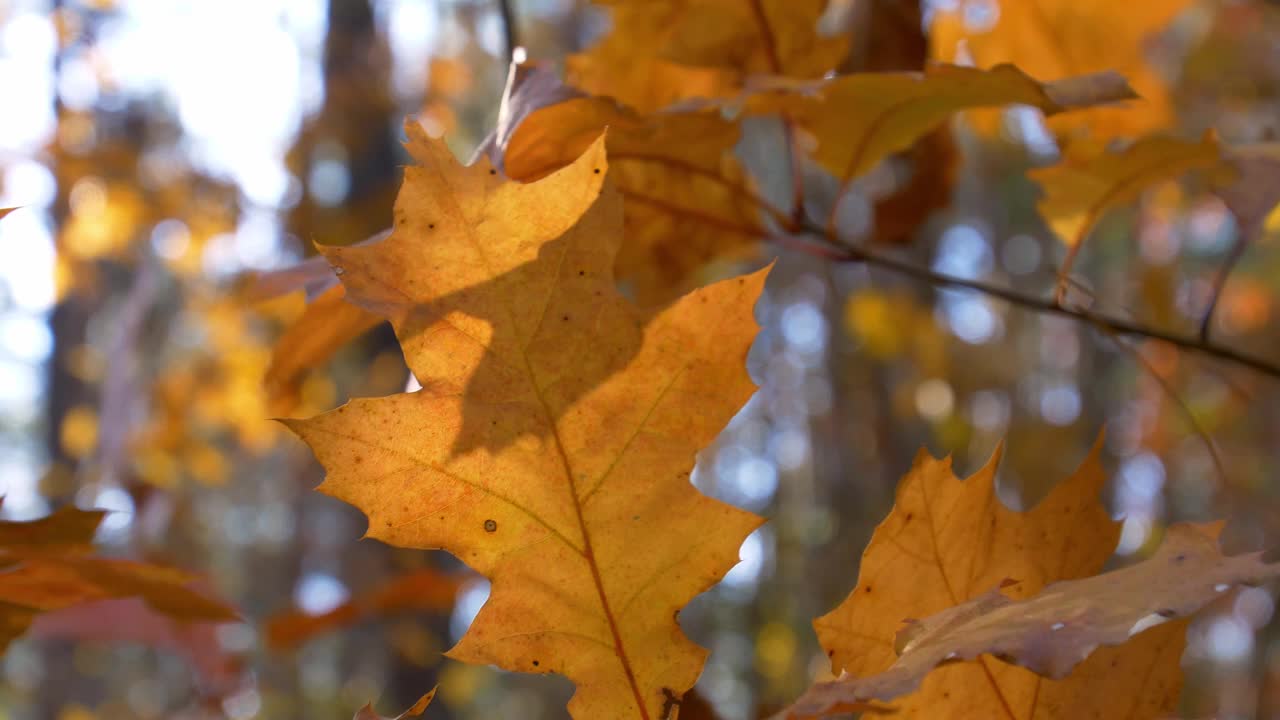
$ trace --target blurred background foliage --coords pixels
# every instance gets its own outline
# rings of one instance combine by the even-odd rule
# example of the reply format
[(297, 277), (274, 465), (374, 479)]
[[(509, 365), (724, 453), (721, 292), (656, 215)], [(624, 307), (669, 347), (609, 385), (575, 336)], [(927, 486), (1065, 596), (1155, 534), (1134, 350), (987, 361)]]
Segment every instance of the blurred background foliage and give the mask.
[[(320, 475), (308, 452), (268, 417), (322, 411), (353, 397), (397, 392), (408, 377), (393, 336), (384, 325), (303, 378), (287, 409), (273, 407), (262, 387), (274, 341), (305, 304), (300, 294), (254, 303), (243, 292), (246, 274), (285, 267), (311, 253), (310, 243), (355, 243), (386, 228), (402, 172), (401, 121), (413, 117), (466, 158), (493, 125), (506, 73), (507, 27), (494, 0), (0, 0), (0, 207), (23, 206), (0, 224), (0, 482), (6, 517), (35, 518), (64, 503), (113, 510), (99, 536), (109, 552), (164, 561), (207, 574), (211, 587), (242, 609), (246, 623), (204, 628), (161, 626), (125, 602), (45, 620), (4, 655), (0, 711), (7, 718), (344, 718), (373, 697), (383, 709), (404, 707), (439, 682), (433, 718), (563, 717), (569, 683), (456, 664), (441, 658), (483, 602), (487, 586), (450, 557), (359, 542), (365, 522), (357, 511), (310, 491)], [(1171, 520), (1232, 516), (1228, 543), (1255, 546), (1280, 540), (1280, 508), (1274, 476), (1280, 439), (1280, 388), (1269, 378), (1151, 344), (1118, 340), (1064, 318), (1030, 313), (984, 295), (925, 287), (881, 272), (773, 248), (781, 259), (757, 312), (764, 328), (749, 361), (761, 391), (701, 459), (693, 480), (706, 492), (769, 517), (726, 580), (680, 615), (687, 633), (713, 651), (697, 692), (724, 718), (747, 718), (792, 698), (828, 667), (809, 626), (852, 588), (861, 551), (918, 448), (951, 455), (966, 474), (1006, 442), (1001, 482), (1010, 505), (1027, 505), (1076, 467), (1103, 427), (1114, 511), (1127, 513), (1120, 553), (1141, 553)], [(1040, 191), (1024, 171), (1055, 162), (1060, 151), (1036, 113), (1020, 109), (969, 114), (889, 164), (870, 237), (939, 272), (1044, 293), (1066, 251), (1034, 209)], [(1141, 83), (1168, 105), (1154, 126), (1190, 139), (1213, 127), (1228, 144), (1270, 141), (1280, 129), (1280, 6), (1259, 0), (1200, 0), (1134, 38)], [(1124, 310), (1157, 326), (1194, 324), (1238, 231), (1221, 201), (1193, 182), (1168, 182), (1107, 217), (1076, 267), (1087, 304)], [(1208, 612), (1191, 630), (1184, 709), (1189, 716), (1253, 717), (1280, 715), (1280, 670), (1269, 589), (1250, 589)], [(830, 31), (854, 36), (844, 71), (923, 68), (933, 22), (935, 53), (982, 54), (954, 38), (1016, 10), (1021, 0), (841, 0), (830, 7)], [(1276, 358), (1280, 258), (1272, 224), (1242, 260), (1220, 302), (1218, 339), (1259, 356)], [(517, 0), (515, 29), (529, 57), (556, 62), (590, 45), (609, 27), (606, 13), (582, 0)], [(737, 150), (765, 185), (791, 173), (766, 147), (770, 133), (748, 131)], [(1110, 5), (1098, 5), (1093, 44), (1106, 41)], [(932, 172), (894, 175), (905, 162)]]

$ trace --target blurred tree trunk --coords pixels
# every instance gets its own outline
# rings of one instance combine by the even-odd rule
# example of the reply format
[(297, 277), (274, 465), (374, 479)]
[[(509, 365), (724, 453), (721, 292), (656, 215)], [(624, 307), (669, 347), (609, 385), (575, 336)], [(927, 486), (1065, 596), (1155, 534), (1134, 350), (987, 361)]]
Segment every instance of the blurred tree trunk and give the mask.
[[(400, 177), (399, 165), (403, 156), (398, 142), (400, 118), (391, 87), (391, 56), (386, 42), (378, 30), (375, 15), (369, 0), (328, 0), (328, 26), (323, 61), (325, 98), (320, 112), (308, 121), (290, 154), (289, 165), (301, 179), (304, 193), (288, 219), (288, 229), (301, 238), (306, 252), (310, 253), (312, 241), (342, 245), (358, 242), (390, 226), (391, 212)], [(331, 187), (316, 187), (318, 183), (332, 182), (332, 169), (346, 168), (347, 190), (338, 198)]]

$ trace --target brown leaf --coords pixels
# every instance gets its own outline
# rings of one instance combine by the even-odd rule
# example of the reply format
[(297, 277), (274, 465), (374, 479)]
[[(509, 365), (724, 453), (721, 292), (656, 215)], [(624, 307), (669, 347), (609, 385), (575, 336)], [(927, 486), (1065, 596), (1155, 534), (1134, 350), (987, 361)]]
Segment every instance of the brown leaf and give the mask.
[(377, 714), (372, 707), (372, 703), (367, 704), (356, 713), (353, 720), (403, 720), (410, 717), (419, 717), (431, 703), (436, 693), (436, 689), (434, 688), (429, 692), (421, 697), (415, 704), (394, 718), (390, 718)]
[[(944, 662), (970, 660), (988, 653), (1052, 679), (1065, 678), (1100, 646), (1123, 646), (1146, 628), (1173, 618), (1187, 617), (1237, 584), (1255, 582), (1280, 575), (1280, 563), (1267, 564), (1258, 552), (1230, 557), (1222, 555), (1217, 538), (1219, 525), (1172, 524), (1162, 544), (1151, 558), (1119, 570), (1085, 578), (1052, 583), (1031, 599), (1013, 600), (996, 589), (920, 621), (912, 621), (898, 634), (902, 643), (901, 657), (887, 671), (873, 676), (839, 681), (815, 687), (792, 713), (803, 718), (819, 712), (825, 701), (888, 700), (914, 690), (929, 671)], [(1128, 709), (1118, 708), (1116, 717)]]
[(689, 600), (712, 585), (737, 561), (737, 548), (762, 519), (701, 495), (688, 481), (696, 452), (713, 439), (754, 390), (743, 363), (756, 330), (751, 311), (763, 285), (765, 272), (705, 287), (647, 318), (617, 293), (611, 271), (621, 242), (621, 210), (600, 139), (571, 165), (534, 183), (504, 181), (484, 160), (462, 168), (444, 145), (410, 128), (410, 150), (423, 166), (409, 168), (396, 210), (396, 229), (386, 241), (362, 248), (324, 248), (353, 301), (390, 318), (422, 391), (358, 400), (312, 419), (285, 422), (311, 446), (328, 473), (321, 491), (354, 504), (370, 516), (369, 536), (406, 547), (446, 549), (492, 580), (491, 596), (449, 657), (524, 672), (564, 674), (578, 686), (569, 710), (578, 718), (659, 717), (664, 705), (694, 685), (707, 652), (684, 637), (675, 616)]
[(13, 211), (19, 208), (0, 208), (0, 220), (6, 216)]
[[(893, 699), (892, 710), (901, 717), (957, 718), (1010, 716), (1040, 719), (1088, 716), (1118, 707), (1108, 687), (1134, 698), (1135, 717), (1154, 717), (1154, 712), (1171, 709), (1180, 682), (1181, 628), (1170, 624), (1155, 629), (1122, 648), (1095, 653), (1070, 679), (1054, 682), (985, 655), (939, 668), (898, 665), (914, 656), (896, 655), (894, 629), (908, 618), (926, 618), (979, 599), (1011, 577), (1018, 582), (1005, 590), (1015, 598), (1030, 597), (1050, 583), (1096, 574), (1111, 554), (1119, 537), (1119, 523), (1113, 522), (1097, 497), (1105, 480), (1095, 449), (1077, 472), (1054, 488), (1044, 500), (1025, 512), (1010, 511), (996, 495), (994, 479), (1000, 451), (976, 474), (962, 482), (951, 473), (949, 461), (935, 460), (922, 453), (899, 485), (894, 510), (876, 530), (864, 554), (857, 587), (837, 609), (814, 622), (822, 644), (832, 657), (834, 672), (846, 671), (852, 678), (813, 687), (790, 711), (797, 717), (821, 715), (840, 705), (862, 703), (873, 697)], [(868, 693), (857, 678), (886, 683), (886, 689)], [(919, 691), (900, 698), (920, 684)]]
[(190, 587), (197, 578), (192, 574), (172, 568), (126, 560), (90, 556), (92, 536), (105, 513), (67, 507), (43, 519), (23, 522), (0, 521), (0, 649), (27, 630), (35, 617), (42, 613), (114, 598), (138, 597), (154, 610), (175, 619), (190, 621), (231, 621), (239, 619), (232, 609)]
[(403, 574), (322, 614), (310, 615), (297, 608), (274, 614), (266, 623), (266, 644), (274, 650), (290, 650), (320, 635), (357, 624), (366, 620), (385, 617), (398, 613), (423, 610), (441, 612), (451, 609), (462, 582), (461, 577), (429, 568), (424, 568)]

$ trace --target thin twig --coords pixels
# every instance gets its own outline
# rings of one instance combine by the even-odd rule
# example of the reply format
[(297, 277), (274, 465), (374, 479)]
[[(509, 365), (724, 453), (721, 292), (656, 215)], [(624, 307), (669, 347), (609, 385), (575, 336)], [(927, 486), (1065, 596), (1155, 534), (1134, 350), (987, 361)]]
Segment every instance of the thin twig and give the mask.
[(1116, 346), (1131, 356), (1155, 381), (1164, 393), (1176, 406), (1193, 432), (1200, 438), (1210, 456), (1212, 463), (1224, 486), (1231, 486), (1225, 468), (1212, 436), (1203, 428), (1193, 412), (1176, 390), (1158, 371), (1148, 359), (1142, 355), (1141, 351), (1123, 338), (1108, 334)]
[(513, 0), (498, 0), (499, 6), (506, 54), (505, 61), (510, 62), (513, 58), (516, 50), (519, 45), (519, 38), (515, 15), (512, 4)]
[(1237, 235), (1228, 255), (1215, 278), (1211, 298), (1203, 316), (1199, 330), (1199, 339), (1206, 344), (1210, 342), (1211, 330), (1217, 307), (1230, 276), (1243, 256), (1248, 244), (1248, 238), (1242, 230)]
[[(860, 263), (888, 270), (931, 285), (964, 288), (1004, 300), (1019, 307), (1043, 313), (1070, 317), (1110, 333), (1128, 337), (1140, 337), (1169, 343), (1179, 348), (1247, 367), (1271, 377), (1280, 378), (1280, 365), (1244, 354), (1232, 349), (1209, 342), (1203, 342), (1198, 338), (1147, 326), (1134, 321), (1060, 304), (1050, 299), (1027, 295), (1015, 290), (974, 280), (946, 275), (911, 263), (875, 253), (864, 248), (841, 245), (842, 256), (834, 259), (839, 262)], [(829, 245), (831, 239), (822, 228), (806, 226), (807, 232), (823, 239)]]

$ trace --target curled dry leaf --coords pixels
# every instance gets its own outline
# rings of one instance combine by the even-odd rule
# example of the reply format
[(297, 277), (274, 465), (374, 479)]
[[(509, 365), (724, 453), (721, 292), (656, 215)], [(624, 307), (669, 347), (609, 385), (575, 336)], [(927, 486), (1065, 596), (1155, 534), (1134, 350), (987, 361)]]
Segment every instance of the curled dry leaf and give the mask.
[(525, 672), (563, 674), (578, 686), (569, 708), (576, 718), (659, 718), (697, 679), (706, 653), (681, 632), (675, 615), (694, 596), (710, 587), (736, 562), (739, 543), (763, 520), (700, 494), (688, 481), (696, 452), (714, 438), (755, 389), (745, 370), (745, 354), (757, 330), (751, 312), (764, 283), (765, 272), (704, 287), (646, 319), (615, 290), (612, 270), (621, 241), (622, 203), (611, 182), (602, 139), (569, 166), (531, 184), (509, 183), (482, 159), (470, 168), (459, 165), (446, 147), (410, 125), (410, 151), (423, 165), (407, 169), (392, 236), (368, 247), (324, 248), (354, 303), (390, 318), (421, 391), (357, 401), (315, 418), (285, 422), (309, 444), (328, 472), (320, 490), (353, 504), (369, 515), (369, 536), (405, 547), (447, 549), (493, 582), (490, 597), (450, 657)]
[[(1180, 623), (1169, 623), (1142, 634), (1123, 647), (1099, 650), (1065, 680), (1053, 681), (985, 655), (928, 671), (934, 666), (900, 669), (913, 655), (896, 656), (894, 630), (907, 618), (925, 618), (978, 600), (1010, 577), (1019, 582), (1004, 589), (1012, 598), (1028, 598), (1053, 582), (1089, 576), (1100, 571), (1116, 545), (1121, 525), (1110, 518), (1098, 497), (1105, 480), (1095, 449), (1077, 472), (1056, 486), (1041, 502), (1024, 512), (1009, 510), (997, 496), (994, 482), (1000, 451), (972, 477), (962, 481), (951, 472), (949, 461), (936, 460), (922, 453), (899, 485), (894, 509), (876, 530), (863, 556), (857, 585), (840, 607), (814, 622), (821, 643), (831, 657), (834, 673), (847, 672), (849, 679), (813, 687), (789, 710), (793, 717), (820, 716), (842, 707), (847, 711), (873, 696), (856, 682), (896, 682), (874, 696), (894, 700), (888, 711), (902, 717), (1047, 719), (1086, 717), (1152, 718), (1173, 707), (1181, 680), (1179, 665), (1183, 640)], [(1116, 703), (1120, 695), (1130, 704)]]
[(889, 700), (914, 690), (928, 672), (944, 662), (970, 660), (988, 653), (1052, 679), (1065, 678), (1100, 646), (1122, 646), (1143, 630), (1171, 619), (1187, 617), (1237, 584), (1255, 582), (1280, 575), (1280, 563), (1267, 564), (1258, 552), (1230, 557), (1222, 555), (1217, 538), (1218, 525), (1175, 524), (1169, 528), (1163, 542), (1152, 557), (1128, 567), (1086, 578), (1053, 583), (1028, 600), (1014, 600), (996, 589), (920, 621), (909, 621), (898, 636), (902, 655), (889, 669), (877, 675), (843, 680), (814, 687), (792, 713), (803, 718), (814, 714), (821, 706), (870, 699)]
[(1083, 107), (1129, 99), (1135, 96), (1122, 77), (1109, 72), (1088, 78), (1071, 78), (1066, 85), (1041, 83), (1009, 64), (987, 70), (946, 65), (929, 68), (926, 72), (866, 73), (849, 75), (811, 84), (784, 83), (771, 90), (757, 92), (747, 97), (745, 111), (756, 113), (786, 112), (818, 141), (814, 159), (843, 182), (865, 174), (890, 154), (903, 150), (960, 110), (1016, 104), (1033, 106), (1051, 114)]
[(1118, 107), (1102, 107), (1049, 120), (1058, 133), (1089, 133), (1096, 138), (1133, 137), (1172, 125), (1173, 110), (1166, 82), (1149, 63), (1150, 40), (1167, 27), (1177, 15), (1192, 4), (1192, 0), (1144, 0), (1134, 3), (1121, 3), (1110, 0), (1021, 0), (994, 5), (987, 0), (959, 0), (934, 9), (930, 31), (934, 57), (943, 62), (958, 62), (963, 54), (979, 67), (990, 67), (999, 63), (1013, 63), (1035, 77), (1056, 80), (1074, 75), (1114, 70), (1129, 78), (1142, 101)]
[(276, 650), (287, 650), (295, 648), (319, 635), (347, 627), (363, 621), (411, 611), (445, 612), (452, 608), (464, 577), (429, 568), (424, 568), (404, 573), (320, 615), (308, 614), (299, 609), (292, 609), (273, 615), (266, 624), (266, 638), (268, 646)]
[(403, 720), (407, 718), (420, 716), (434, 699), (437, 689), (433, 688), (430, 692), (424, 695), (412, 706), (394, 718), (390, 718), (377, 714), (372, 707), (372, 703), (367, 704), (356, 713), (353, 720)]

